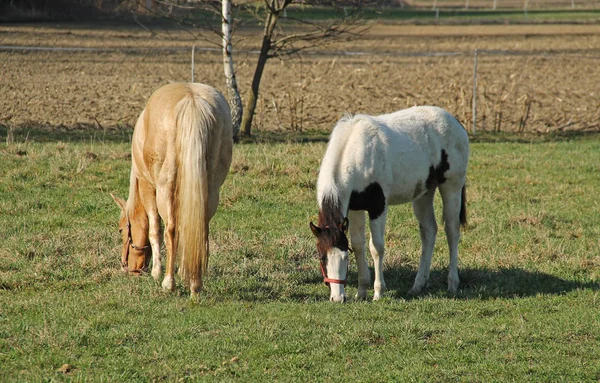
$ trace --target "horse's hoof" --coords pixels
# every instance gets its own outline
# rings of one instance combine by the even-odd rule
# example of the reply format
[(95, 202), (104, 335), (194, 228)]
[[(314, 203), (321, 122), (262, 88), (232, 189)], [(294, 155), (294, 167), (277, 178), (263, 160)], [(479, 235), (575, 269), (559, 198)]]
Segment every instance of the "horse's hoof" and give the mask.
[(174, 281), (172, 277), (165, 277), (165, 278), (162, 283), (162, 287), (164, 291), (168, 291), (170, 292), (174, 291), (175, 287), (175, 285)]
[(162, 271), (160, 267), (161, 266), (154, 268), (153, 267), (151, 274), (154, 280), (158, 282), (161, 279), (162, 275)]

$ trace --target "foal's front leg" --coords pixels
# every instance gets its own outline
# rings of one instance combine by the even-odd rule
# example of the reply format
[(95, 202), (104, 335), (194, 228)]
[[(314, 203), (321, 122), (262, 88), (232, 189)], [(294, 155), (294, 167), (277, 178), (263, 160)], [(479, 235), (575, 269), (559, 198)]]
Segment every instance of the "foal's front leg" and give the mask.
[(430, 269), (437, 231), (437, 224), (435, 220), (434, 207), (433, 202), (435, 190), (430, 190), (423, 196), (413, 202), (413, 211), (419, 223), (420, 236), (422, 247), (419, 268), (412, 288), (408, 293), (409, 297), (421, 294), (429, 279)]
[(350, 211), (348, 215), (349, 221), (349, 228), (351, 239), (351, 244), (354, 251), (357, 264), (358, 274), (358, 290), (356, 295), (356, 299), (365, 300), (367, 296), (367, 290), (370, 284), (370, 275), (365, 254), (366, 252), (365, 214), (365, 211)]
[(384, 238), (387, 213), (387, 205), (382, 214), (374, 220), (370, 220), (371, 237), (370, 240), (370, 249), (374, 264), (375, 279), (374, 284), (374, 295), (373, 300), (379, 300), (383, 295), (386, 290), (386, 286), (383, 274), (383, 267), (385, 244)]
[[(445, 184), (440, 187), (443, 204), (443, 210), (445, 225), (445, 229), (450, 255), (448, 282), (448, 293), (452, 295), (457, 293), (460, 282), (458, 272), (458, 246), (460, 238), (460, 217), (461, 201), (462, 197), (461, 192), (462, 186), (459, 185)], [(463, 179), (462, 185), (465, 185)]]

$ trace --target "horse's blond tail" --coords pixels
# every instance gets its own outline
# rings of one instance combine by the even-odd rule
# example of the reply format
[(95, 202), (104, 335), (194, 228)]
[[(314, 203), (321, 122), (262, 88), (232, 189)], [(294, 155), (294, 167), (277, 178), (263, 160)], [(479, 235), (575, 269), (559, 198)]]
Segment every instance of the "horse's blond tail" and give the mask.
[(198, 292), (202, 287), (202, 277), (207, 267), (209, 255), (209, 244), (208, 240), (209, 230), (207, 157), (209, 141), (209, 127), (216, 122), (211, 107), (203, 98), (195, 97), (191, 92), (178, 103), (176, 111), (177, 115), (177, 151), (178, 167), (176, 196), (177, 244), (177, 252), (182, 262), (182, 276), (185, 283), (189, 285), (192, 293)]

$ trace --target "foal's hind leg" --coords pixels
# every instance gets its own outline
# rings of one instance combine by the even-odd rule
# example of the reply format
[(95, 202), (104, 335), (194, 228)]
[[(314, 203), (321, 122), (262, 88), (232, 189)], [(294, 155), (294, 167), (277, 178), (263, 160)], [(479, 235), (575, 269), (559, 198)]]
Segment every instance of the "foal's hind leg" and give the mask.
[(349, 221), (349, 227), (351, 239), (351, 244), (354, 251), (357, 264), (358, 274), (358, 290), (355, 298), (363, 300), (366, 299), (367, 293), (370, 283), (370, 275), (365, 254), (366, 252), (365, 214), (365, 211), (349, 211), (348, 215)]
[(379, 300), (383, 295), (386, 290), (386, 286), (383, 274), (383, 267), (385, 244), (384, 238), (387, 213), (387, 206), (378, 218), (370, 221), (371, 236), (370, 241), (370, 249), (374, 264), (375, 279), (374, 284), (374, 295), (373, 300)]
[(435, 218), (433, 202), (435, 192), (434, 188), (418, 199), (413, 202), (413, 211), (419, 223), (420, 236), (422, 247), (419, 268), (413, 286), (408, 293), (409, 297), (421, 294), (429, 279), (430, 269), (434, 246), (437, 233), (437, 224)]
[(460, 236), (460, 217), (461, 201), (462, 197), (461, 192), (463, 183), (447, 183), (439, 187), (443, 202), (443, 213), (445, 225), (445, 229), (450, 255), (448, 282), (448, 294), (455, 294), (459, 286), (458, 263), (458, 247)]

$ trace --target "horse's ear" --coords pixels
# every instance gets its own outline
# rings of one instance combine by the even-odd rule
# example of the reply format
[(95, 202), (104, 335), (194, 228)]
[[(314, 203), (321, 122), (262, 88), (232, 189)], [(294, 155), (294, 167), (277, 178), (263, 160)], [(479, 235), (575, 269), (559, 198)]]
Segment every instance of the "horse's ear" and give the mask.
[(311, 222), (310, 221), (310, 226), (312, 233), (316, 236), (317, 236), (321, 233), (322, 229), (315, 225)]
[(124, 211), (126, 207), (126, 201), (118, 197), (111, 193), (110, 194), (114, 201), (115, 201), (122, 211)]
[(349, 221), (347, 217), (345, 217), (343, 221), (340, 225), (339, 228), (345, 233), (347, 233), (349, 225)]

